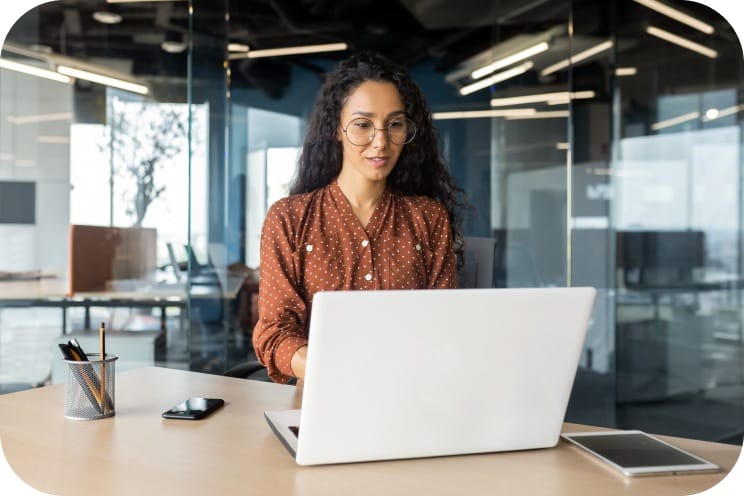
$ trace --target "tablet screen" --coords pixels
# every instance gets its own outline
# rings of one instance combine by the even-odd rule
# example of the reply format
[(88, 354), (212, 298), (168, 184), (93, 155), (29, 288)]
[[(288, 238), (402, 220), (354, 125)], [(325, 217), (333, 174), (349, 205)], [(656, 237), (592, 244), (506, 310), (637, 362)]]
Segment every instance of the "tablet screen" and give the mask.
[(642, 433), (627, 433), (621, 434), (582, 436), (571, 436), (572, 440), (616, 464), (625, 467), (673, 466), (690, 465), (699, 465), (702, 461)]

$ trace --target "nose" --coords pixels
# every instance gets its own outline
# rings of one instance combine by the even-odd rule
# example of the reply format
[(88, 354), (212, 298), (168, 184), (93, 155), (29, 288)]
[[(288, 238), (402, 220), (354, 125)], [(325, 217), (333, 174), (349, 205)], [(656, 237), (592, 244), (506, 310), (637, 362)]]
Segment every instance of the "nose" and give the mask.
[(379, 149), (383, 149), (387, 147), (388, 143), (387, 129), (384, 128), (382, 129), (375, 128), (375, 133), (371, 144), (374, 148)]

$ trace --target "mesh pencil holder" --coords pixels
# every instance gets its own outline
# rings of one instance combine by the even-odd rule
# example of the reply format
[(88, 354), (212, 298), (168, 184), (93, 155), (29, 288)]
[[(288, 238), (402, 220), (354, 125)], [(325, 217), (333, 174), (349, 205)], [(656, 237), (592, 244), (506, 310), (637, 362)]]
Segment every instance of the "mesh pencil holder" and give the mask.
[(80, 420), (93, 420), (109, 417), (115, 414), (114, 402), (115, 382), (115, 361), (119, 358), (114, 355), (106, 354), (104, 360), (99, 359), (100, 354), (90, 353), (87, 361), (64, 360), (67, 366), (67, 376), (64, 391), (64, 416), (69, 419)]

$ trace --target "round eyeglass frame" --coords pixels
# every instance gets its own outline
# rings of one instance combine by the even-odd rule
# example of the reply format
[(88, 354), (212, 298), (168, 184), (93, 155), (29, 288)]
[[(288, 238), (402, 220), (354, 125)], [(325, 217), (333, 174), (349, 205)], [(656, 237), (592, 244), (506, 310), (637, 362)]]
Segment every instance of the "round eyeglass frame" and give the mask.
[[(377, 131), (384, 131), (388, 141), (394, 144), (401, 146), (412, 142), (417, 133), (417, 128), (413, 120), (405, 116), (403, 120), (407, 121), (409, 127), (412, 131), (410, 137), (402, 143), (398, 143), (391, 139), (388, 127), (382, 128), (376, 128), (370, 119), (359, 117), (350, 121), (342, 130), (348, 142), (355, 146), (365, 146), (369, 144), (374, 140)], [(367, 121), (372, 125), (368, 141), (366, 143), (358, 144), (352, 141), (349, 137), (347, 130), (355, 121)]]

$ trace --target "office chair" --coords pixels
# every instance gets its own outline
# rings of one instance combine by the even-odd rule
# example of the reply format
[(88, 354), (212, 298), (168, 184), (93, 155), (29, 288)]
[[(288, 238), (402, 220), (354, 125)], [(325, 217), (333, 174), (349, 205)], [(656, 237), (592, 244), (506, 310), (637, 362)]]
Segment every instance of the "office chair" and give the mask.
[(257, 361), (248, 361), (239, 364), (227, 370), (223, 375), (228, 377), (245, 378), (252, 378), (252, 376), (258, 372), (266, 370), (264, 366)]
[(495, 238), (477, 237), (470, 237), (466, 236), (464, 238), (463, 248), (464, 264), (458, 275), (459, 283), (461, 288), (489, 288), (493, 287), (493, 282), (494, 262), (496, 251), (497, 240)]

